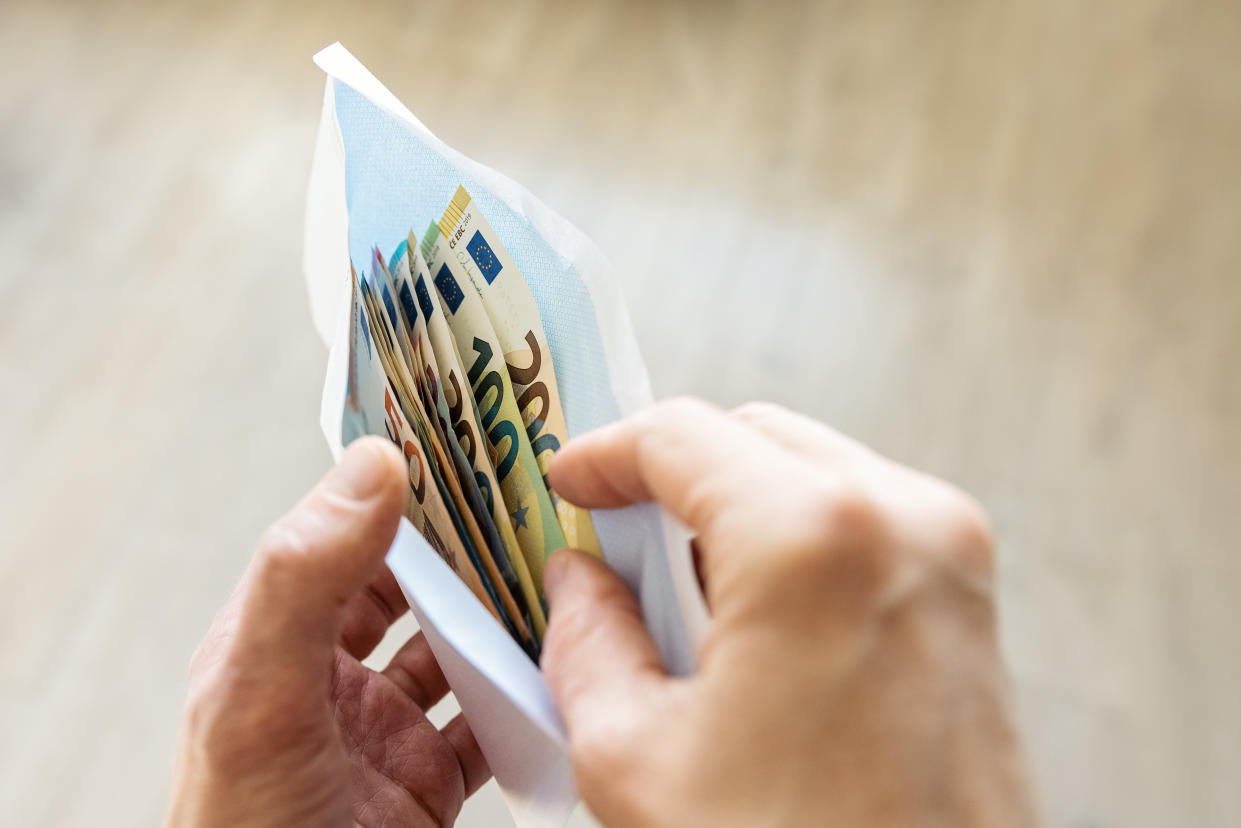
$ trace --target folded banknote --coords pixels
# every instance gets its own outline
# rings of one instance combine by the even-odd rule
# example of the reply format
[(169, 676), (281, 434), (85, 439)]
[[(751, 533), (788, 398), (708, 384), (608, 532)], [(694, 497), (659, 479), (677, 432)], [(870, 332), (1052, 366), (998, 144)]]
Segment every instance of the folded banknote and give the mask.
[(650, 404), (649, 384), (621, 295), (601, 254), (581, 233), (514, 182), (443, 144), (338, 43), (314, 56), (328, 76), (308, 199), (304, 264), (315, 324), (330, 350), (319, 418), (332, 453), (363, 434), (379, 434), (400, 446), (410, 464), (407, 516), (387, 557), (520, 826), (560, 825), (576, 801), (561, 722), (536, 664), (547, 622), (541, 587), (544, 560), (556, 549), (568, 545), (602, 556), (633, 588), (669, 671), (686, 674), (707, 621), (683, 528), (651, 504), (590, 512), (565, 501), (547, 484), (546, 471), (557, 450), (575, 436)]

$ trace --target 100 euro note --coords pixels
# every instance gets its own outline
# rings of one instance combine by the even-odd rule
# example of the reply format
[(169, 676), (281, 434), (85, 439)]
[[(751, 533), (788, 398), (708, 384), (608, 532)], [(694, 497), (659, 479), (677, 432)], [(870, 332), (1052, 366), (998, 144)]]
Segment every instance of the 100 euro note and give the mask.
[[(384, 423), (352, 421), (348, 403), (354, 281), (349, 262), (370, 262), (374, 246), (393, 252), (413, 229), (439, 223), (463, 186), (521, 273), (542, 324), (544, 342), (534, 337), (555, 370), (564, 431), (555, 438), (561, 442), (639, 409), (650, 402), (649, 384), (621, 296), (600, 253), (581, 233), (510, 179), (469, 159), (438, 140), (345, 49), (336, 43), (314, 57), (328, 76), (308, 200), (304, 261), (314, 323), (330, 349), (320, 414), (323, 431), (334, 456), (358, 433), (383, 433)], [(437, 552), (414, 524), (404, 522), (387, 557), (519, 824), (541, 827), (562, 824), (576, 801), (561, 721), (540, 673), (475, 590), (454, 572), (455, 552), (444, 538)], [(636, 591), (648, 626), (670, 671), (683, 674), (692, 670), (694, 649), (708, 622), (690, 560), (687, 533), (653, 505), (590, 513), (590, 524), (605, 559)], [(398, 336), (386, 356), (406, 360)], [(550, 522), (562, 536), (569, 535), (557, 512)], [(429, 419), (438, 401), (422, 404)], [(408, 423), (402, 439), (418, 438)], [(374, 394), (387, 379), (376, 375)]]
[[(501, 347), (516, 394), (516, 403), (544, 481), (553, 454), (567, 439), (567, 431), (552, 358), (538, 309), (525, 278), (497, 234), (463, 186), (458, 188), (437, 227), (451, 256), (460, 264), (478, 294)], [(602, 554), (589, 512), (561, 499), (548, 483), (547, 490), (567, 545), (598, 555)], [(536, 580), (541, 584), (541, 567)]]

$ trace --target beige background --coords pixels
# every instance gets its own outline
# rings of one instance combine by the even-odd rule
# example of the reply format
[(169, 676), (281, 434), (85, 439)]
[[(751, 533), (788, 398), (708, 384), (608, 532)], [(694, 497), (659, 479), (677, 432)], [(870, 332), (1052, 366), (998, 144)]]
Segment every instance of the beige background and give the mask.
[[(15, 825), (134, 825), (155, 823), (162, 811), (187, 657), (269, 521), (309, 486), (329, 462), (316, 417), (325, 354), (312, 329), (300, 274), (301, 214), (323, 83), (309, 55), (339, 38), (449, 143), (521, 181), (597, 240), (616, 262), (658, 395), (694, 392), (726, 405), (761, 396), (798, 408), (977, 493), (995, 517), (1000, 543), (1004, 639), (1045, 806), (1053, 826), (1233, 825), (1241, 808), (1241, 503), (1241, 5), (1229, 0), (992, 0), (839, 2), (216, 4), (193, 6), (6, 2), (0, 9), (0, 379), (0, 821)], [(467, 808), (464, 825), (504, 824), (492, 787)]]

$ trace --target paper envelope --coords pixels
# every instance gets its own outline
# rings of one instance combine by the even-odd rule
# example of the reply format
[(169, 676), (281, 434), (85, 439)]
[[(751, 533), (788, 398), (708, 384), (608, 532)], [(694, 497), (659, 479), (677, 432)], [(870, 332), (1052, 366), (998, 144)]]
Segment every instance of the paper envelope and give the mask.
[[(342, 415), (348, 380), (350, 262), (368, 263), (373, 245), (389, 254), (411, 229), (417, 234), (439, 216), (458, 186), (463, 184), (501, 237), (529, 283), (547, 334), (570, 438), (651, 403), (649, 382), (621, 295), (599, 250), (579, 231), (512, 180), (456, 152), (439, 140), (340, 44), (332, 44), (313, 58), (328, 75), (308, 197), (304, 261), (314, 323), (330, 349), (320, 419), (334, 457), (342, 450)], [(576, 802), (563, 725), (538, 669), (405, 519), (387, 558), (484, 753), (519, 826), (561, 826)], [(692, 671), (695, 650), (708, 621), (683, 528), (651, 504), (592, 513), (605, 557), (638, 595), (647, 624), (671, 673)]]

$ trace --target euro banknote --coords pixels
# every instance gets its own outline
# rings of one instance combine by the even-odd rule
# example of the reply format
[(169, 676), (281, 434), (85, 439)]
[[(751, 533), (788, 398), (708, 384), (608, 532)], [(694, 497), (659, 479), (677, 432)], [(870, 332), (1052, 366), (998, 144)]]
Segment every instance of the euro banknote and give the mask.
[(394, 282), (379, 253), (375, 251), (372, 266), (373, 280), (385, 293), (383, 307), (386, 317), (388, 335), (403, 343), (410, 355), (409, 366), (398, 365), (395, 353), (391, 359), (412, 397), (411, 406), (425, 426), (433, 459), (438, 462), (441, 474), (470, 542), (466, 548), (474, 548), (495, 594), (519, 638), (528, 649), (537, 654), (537, 642), (531, 634), (531, 614), (491, 514), (478, 487), (472, 468), (447, 422), (447, 406), (440, 392), (435, 361), (426, 341), (424, 329), (416, 323), (412, 328), (406, 325), (392, 298), (387, 293)]
[(451, 255), (461, 266), (479, 296), (499, 342), (516, 397), (517, 406), (567, 544), (600, 556), (599, 544), (588, 510), (578, 508), (558, 496), (547, 481), (546, 474), (555, 451), (567, 440), (568, 434), (546, 335), (530, 288), (499, 237), (463, 187), (459, 187), (437, 226)]
[(451, 527), (473, 571), (479, 578), (503, 625), (531, 656), (537, 658), (538, 647), (509, 587), (499, 576), (483, 530), (465, 495), (448, 446), (436, 432), (436, 423), (428, 414), (425, 396), (425, 382), (406, 366), (398, 350), (397, 342), (405, 332), (397, 333), (383, 307), (378, 297), (385, 289), (381, 263), (377, 254), (373, 260), (370, 280), (362, 280), (359, 285), (363, 315), (371, 333), (370, 340), (394, 392), (396, 407), (412, 427), (425, 458), (430, 481), (443, 504)]
[(368, 268), (353, 266), (350, 373), (345, 422), (350, 438), (364, 433), (381, 434), (401, 446), (410, 464), (411, 494), (407, 516), (483, 605), (528, 655), (537, 660), (547, 625), (542, 590), (543, 564), (552, 552), (567, 545), (602, 554), (590, 514), (559, 497), (546, 481), (551, 459), (568, 438), (555, 370), (537, 306), (523, 276), (500, 238), (462, 186), (419, 240), (412, 231), (388, 257), (373, 247)]
[(499, 341), (481, 300), (460, 263), (452, 254), (437, 225), (433, 223), (428, 227), (422, 243), (422, 251), (459, 353), (466, 368), (466, 378), (479, 412), (479, 420), (508, 512), (536, 589), (541, 590), (544, 562), (551, 553), (566, 544), (522, 419)]
[(362, 297), (361, 287), (355, 275), (352, 285), (350, 356), (348, 372), (348, 389), (342, 423), (346, 442), (368, 433), (385, 436), (401, 448), (409, 464), (409, 491), (405, 514), (438, 554), (466, 584), (493, 617), (500, 621), (499, 612), (470, 561), (449, 517), (440, 492), (430, 480), (430, 466), (425, 450), (396, 402), (397, 396), (379, 357)]
[(480, 495), (489, 510), (511, 569), (516, 578), (537, 637), (541, 638), (546, 629), (546, 620), (541, 601), (510, 520), (487, 448), (481, 442), (478, 411), (456, 345), (439, 302), (438, 293), (431, 285), (430, 274), (416, 238), (412, 234), (399, 245), (390, 268), (404, 322), (430, 346), (422, 349), (427, 361), (426, 370), (432, 377), (432, 385), (438, 385), (436, 403), (446, 432), (450, 432), (471, 469)]

